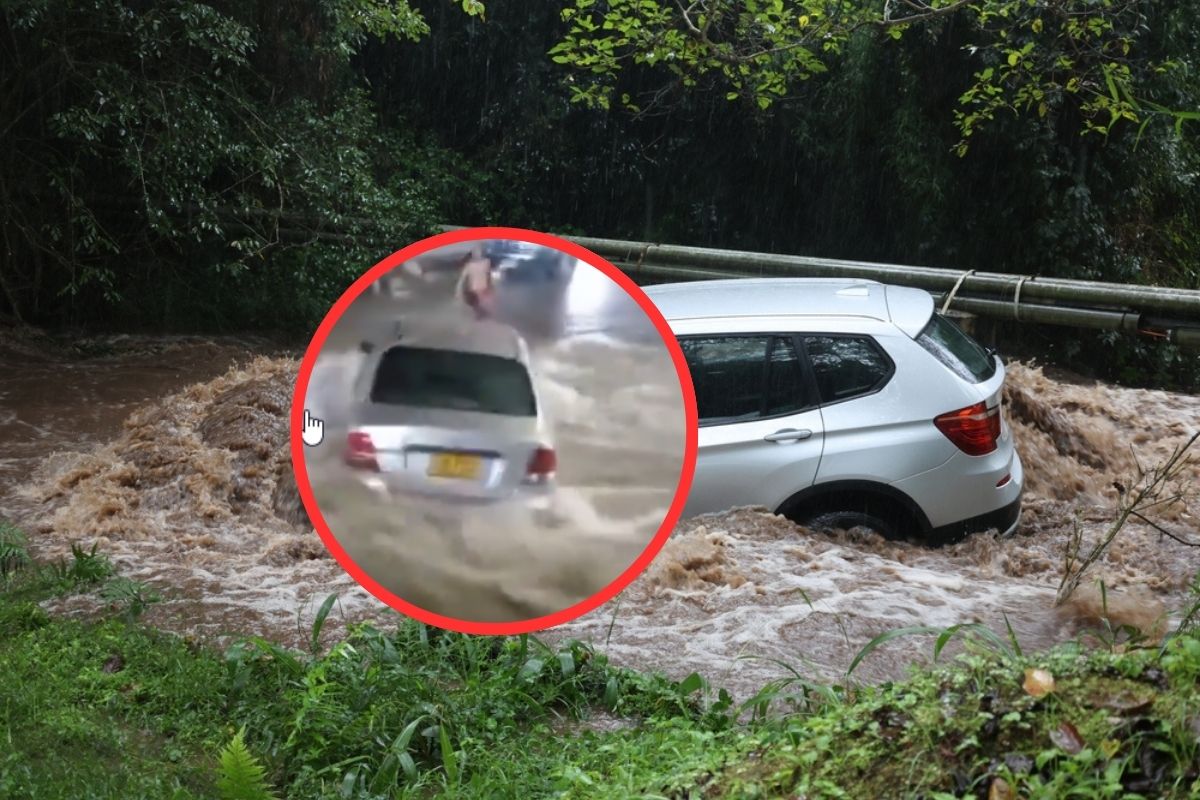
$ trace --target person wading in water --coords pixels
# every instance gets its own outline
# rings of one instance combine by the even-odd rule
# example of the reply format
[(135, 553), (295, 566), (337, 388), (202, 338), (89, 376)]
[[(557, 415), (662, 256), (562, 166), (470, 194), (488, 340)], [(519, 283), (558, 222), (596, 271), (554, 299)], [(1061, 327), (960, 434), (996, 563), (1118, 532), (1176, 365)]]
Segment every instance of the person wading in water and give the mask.
[(489, 316), (494, 298), (493, 270), (491, 260), (484, 255), (482, 246), (475, 245), (463, 262), (456, 292), (458, 299), (472, 309), (477, 320)]

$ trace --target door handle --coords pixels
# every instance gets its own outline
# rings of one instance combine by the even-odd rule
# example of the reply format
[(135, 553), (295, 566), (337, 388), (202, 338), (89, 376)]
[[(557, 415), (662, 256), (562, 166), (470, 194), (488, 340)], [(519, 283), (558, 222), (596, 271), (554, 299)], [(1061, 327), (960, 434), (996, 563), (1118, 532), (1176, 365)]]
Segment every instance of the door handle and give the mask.
[(771, 442), (784, 442), (805, 440), (812, 436), (812, 431), (806, 429), (802, 430), (792, 429), (783, 429), (764, 436), (764, 440)]

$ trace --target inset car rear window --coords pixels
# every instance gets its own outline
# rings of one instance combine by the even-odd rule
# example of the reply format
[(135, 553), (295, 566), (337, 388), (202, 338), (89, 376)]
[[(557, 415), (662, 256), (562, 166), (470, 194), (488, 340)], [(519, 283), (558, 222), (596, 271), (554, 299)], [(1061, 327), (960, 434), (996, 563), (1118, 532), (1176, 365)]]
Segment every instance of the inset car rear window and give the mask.
[(868, 337), (811, 335), (805, 337), (805, 344), (822, 403), (828, 404), (872, 393), (881, 388), (892, 375), (893, 365), (874, 341)]
[(996, 363), (986, 350), (950, 320), (935, 312), (927, 325), (917, 337), (917, 343), (960, 377), (975, 384), (987, 381), (996, 373)]
[(515, 416), (535, 416), (538, 408), (527, 368), (518, 361), (497, 356), (441, 349), (394, 346), (383, 354), (377, 367), (369, 397), (372, 403), (388, 404)]

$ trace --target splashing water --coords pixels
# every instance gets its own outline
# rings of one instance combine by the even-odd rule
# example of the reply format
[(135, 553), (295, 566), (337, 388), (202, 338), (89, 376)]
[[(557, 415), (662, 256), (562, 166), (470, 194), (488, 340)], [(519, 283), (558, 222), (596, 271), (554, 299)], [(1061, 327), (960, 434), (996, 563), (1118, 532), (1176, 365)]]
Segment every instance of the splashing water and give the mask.
[[(1196, 430), (1200, 414), (1197, 396), (1086, 383), (1029, 365), (1011, 363), (1005, 402), (1027, 472), (1027, 498), (1021, 532), (1005, 540), (985, 533), (937, 551), (856, 532), (820, 536), (758, 509), (741, 509), (682, 522), (650, 569), (612, 603), (542, 636), (547, 639), (587, 638), (633, 668), (659, 668), (679, 678), (696, 669), (743, 696), (784, 673), (774, 658), (811, 677), (837, 679), (869, 639), (895, 627), (980, 622), (1002, 633), (1008, 622), (1027, 651), (1072, 636), (1096, 611), (1095, 595), (1084, 592), (1064, 609), (1053, 610), (1066, 535), (1077, 521), (1093, 541), (1111, 521), (1117, 482), (1131, 483), (1136, 463), (1157, 463)], [(210, 637), (233, 631), (266, 634), (285, 643), (298, 643), (297, 616), (332, 591), (342, 595), (342, 620), (393, 616), (350, 580), (327, 553), (307, 522), (290, 476), (285, 418), (297, 361), (286, 357), (252, 357), (261, 344), (145, 340), (154, 356), (123, 350), (104, 359), (65, 357), (52, 369), (10, 350), (0, 351), (0, 367), (6, 368), (0, 419), (12, 445), (0, 493), (6, 514), (29, 528), (40, 557), (64, 554), (71, 541), (98, 542), (123, 573), (168, 588), (168, 601), (148, 611), (149, 623)], [(558, 387), (548, 392), (580, 458), (597, 464), (594, 484), (579, 481), (578, 514), (599, 539), (652, 521), (632, 513), (620, 524), (620, 494), (597, 485), (617, 486), (623, 473), (604, 457), (621, 448), (663, 448), (663, 442), (614, 441), (606, 430), (587, 427), (595, 413), (577, 387), (585, 355), (545, 365)], [(1200, 563), (1200, 553), (1131, 522), (1098, 568), (1112, 607), (1177, 608)], [(904, 638), (886, 644), (864, 660), (854, 676), (865, 681), (895, 677), (932, 651), (930, 638)], [(609, 366), (592, 368), (631, 425), (648, 422), (651, 391)], [(1196, 510), (1177, 503), (1158, 517), (1178, 534), (1200, 540)], [(504, 589), (518, 609), (546, 600), (533, 596), (540, 587), (517, 583)], [(96, 601), (82, 595), (57, 604), (59, 610), (86, 612)], [(187, 367), (164, 373), (149, 369), (155, 359)], [(572, 348), (606, 347), (598, 341), (572, 341)], [(1184, 476), (1196, 483), (1200, 469), (1194, 464)]]

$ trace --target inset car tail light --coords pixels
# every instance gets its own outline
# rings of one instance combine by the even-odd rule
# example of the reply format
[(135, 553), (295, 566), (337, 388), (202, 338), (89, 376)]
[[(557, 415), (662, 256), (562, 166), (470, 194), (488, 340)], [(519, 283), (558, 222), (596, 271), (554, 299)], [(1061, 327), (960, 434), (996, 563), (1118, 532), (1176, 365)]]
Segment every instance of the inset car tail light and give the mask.
[(527, 480), (536, 482), (543, 481), (553, 478), (557, 468), (557, 457), (554, 449), (547, 447), (539, 447), (532, 455), (527, 467)]
[(375, 471), (379, 470), (378, 463), (376, 459), (376, 449), (368, 433), (357, 431), (353, 431), (348, 434), (345, 461), (348, 465), (354, 468)]

